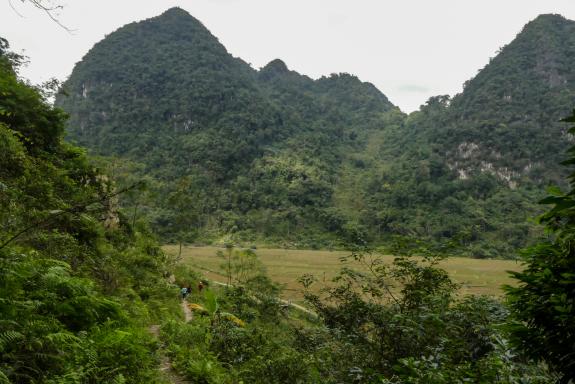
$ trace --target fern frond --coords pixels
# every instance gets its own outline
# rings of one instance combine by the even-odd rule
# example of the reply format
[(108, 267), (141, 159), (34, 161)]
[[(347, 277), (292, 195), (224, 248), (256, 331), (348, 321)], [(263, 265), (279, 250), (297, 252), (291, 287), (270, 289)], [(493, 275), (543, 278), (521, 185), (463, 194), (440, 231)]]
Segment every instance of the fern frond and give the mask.
[(68, 332), (56, 332), (58, 333), (53, 333), (46, 336), (46, 339), (55, 345), (62, 346), (71, 347), (76, 345), (80, 343), (80, 339), (74, 335)]
[(0, 369), (0, 384), (9, 384), (11, 383), (9, 379), (5, 373)]
[(42, 333), (56, 332), (60, 327), (59, 323), (55, 319), (43, 318), (41, 319), (33, 319), (25, 321), (25, 329), (33, 329)]
[(55, 357), (55, 355), (41, 352), (34, 352), (32, 355), (36, 361), (50, 361), (54, 359)]
[(3, 351), (7, 345), (13, 344), (24, 339), (25, 337), (22, 333), (15, 331), (9, 330), (11, 331), (6, 331), (2, 333), (0, 333), (0, 351)]
[(19, 327), (19, 323), (13, 320), (0, 319), (0, 327), (3, 328), (14, 328)]

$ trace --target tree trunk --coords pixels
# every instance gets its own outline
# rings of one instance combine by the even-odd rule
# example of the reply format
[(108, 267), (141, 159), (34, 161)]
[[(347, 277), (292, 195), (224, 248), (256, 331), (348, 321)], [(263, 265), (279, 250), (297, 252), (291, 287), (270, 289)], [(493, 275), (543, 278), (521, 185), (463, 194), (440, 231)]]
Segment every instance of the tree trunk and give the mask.
[(136, 227), (135, 226), (135, 224), (137, 216), (138, 202), (136, 202), (136, 204), (134, 208), (132, 223), (132, 228)]

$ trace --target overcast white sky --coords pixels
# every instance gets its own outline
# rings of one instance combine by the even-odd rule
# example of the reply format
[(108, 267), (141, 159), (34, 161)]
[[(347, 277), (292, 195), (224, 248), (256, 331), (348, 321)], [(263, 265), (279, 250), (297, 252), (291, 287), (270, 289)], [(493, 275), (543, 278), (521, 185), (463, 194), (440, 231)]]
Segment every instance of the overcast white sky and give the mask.
[(11, 0), (21, 17), (10, 7), (9, 0), (0, 0), (0, 35), (8, 39), (15, 51), (24, 52), (32, 61), (22, 74), (36, 84), (53, 77), (63, 80), (69, 75), (73, 67), (94, 44), (116, 29), (127, 23), (155, 16), (173, 6), (180, 6), (202, 22), (226, 47), (228, 51), (259, 68), (275, 58), (280, 58), (292, 69), (314, 78), (336, 72), (348, 72), (374, 84), (406, 113), (415, 110), (431, 96), (442, 94), (453, 95), (461, 91), (463, 82), (474, 76), (490, 59), (500, 47), (510, 42), (526, 23), (542, 13), (557, 13), (575, 20), (575, 0), (291, 0), (63, 0), (64, 9), (59, 12), (62, 23), (75, 31), (71, 34), (59, 27), (40, 11), (18, 0)]

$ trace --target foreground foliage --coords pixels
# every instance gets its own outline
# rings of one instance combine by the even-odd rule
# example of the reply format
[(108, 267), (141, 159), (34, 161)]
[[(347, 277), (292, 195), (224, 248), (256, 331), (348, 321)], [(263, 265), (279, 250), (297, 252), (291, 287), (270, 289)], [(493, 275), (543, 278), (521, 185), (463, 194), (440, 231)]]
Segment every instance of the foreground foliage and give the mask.
[(8, 43), (0, 38), (0, 186), (0, 383), (162, 383), (157, 370), (156, 343), (147, 332), (146, 325), (154, 317), (163, 317), (157, 309), (165, 296), (163, 274), (167, 267), (167, 260), (145, 229), (131, 226), (117, 211), (114, 191), (104, 176), (90, 166), (82, 150), (63, 141), (65, 114), (48, 103), (41, 92), (18, 79), (16, 71), (22, 59), (8, 51)]
[[(525, 271), (512, 273), (519, 283), (519, 287), (507, 287), (508, 297), (516, 322), (511, 325), (516, 344), (535, 359), (546, 361), (562, 375), (562, 383), (575, 381), (575, 220), (575, 173), (570, 173), (569, 180), (571, 191), (564, 193), (557, 189), (551, 191), (555, 193), (541, 202), (554, 206), (540, 218), (550, 233), (551, 239), (528, 249), (523, 252)], [(575, 147), (571, 147), (568, 160), (564, 161), (565, 165), (575, 165)], [(570, 117), (563, 121), (575, 123), (575, 110)], [(571, 127), (570, 132), (575, 134), (575, 127)]]
[[(369, 273), (361, 273), (344, 267), (332, 287), (319, 296), (311, 294), (309, 289), (316, 280), (311, 274), (301, 277), (307, 299), (319, 317), (285, 306), (279, 301), (277, 287), (270, 287), (263, 275), (248, 284), (225, 287), (213, 285), (208, 292), (195, 293), (188, 299), (194, 302), (195, 316), (188, 324), (172, 321), (163, 324), (162, 333), (177, 369), (194, 382), (203, 383), (253, 382), (258, 383), (446, 383), (554, 383), (557, 378), (542, 366), (528, 359), (510, 345), (505, 327), (510, 317), (505, 306), (496, 299), (480, 296), (456, 297), (456, 286), (444, 271), (437, 267), (437, 257), (398, 257), (392, 265), (382, 263), (376, 255), (362, 250), (349, 256), (369, 267)], [(223, 315), (226, 310), (241, 319), (239, 323)]]
[[(309, 299), (325, 322), (327, 333), (332, 340), (341, 345), (339, 358), (335, 357), (333, 361), (339, 367), (334, 382), (349, 381), (352, 377), (354, 382), (425, 383), (483, 382), (488, 383), (545, 383), (553, 381), (544, 371), (521, 357), (509, 346), (501, 326), (507, 321), (508, 313), (504, 306), (496, 300), (480, 296), (469, 296), (459, 300), (456, 296), (456, 286), (442, 269), (437, 267), (438, 258), (432, 256), (420, 257), (398, 256), (391, 265), (386, 265), (370, 252), (357, 252), (352, 257), (368, 266), (369, 273), (365, 274), (345, 268), (337, 279), (339, 285), (328, 290), (324, 298), (308, 294)], [(321, 343), (316, 346), (319, 350), (323, 347)]]

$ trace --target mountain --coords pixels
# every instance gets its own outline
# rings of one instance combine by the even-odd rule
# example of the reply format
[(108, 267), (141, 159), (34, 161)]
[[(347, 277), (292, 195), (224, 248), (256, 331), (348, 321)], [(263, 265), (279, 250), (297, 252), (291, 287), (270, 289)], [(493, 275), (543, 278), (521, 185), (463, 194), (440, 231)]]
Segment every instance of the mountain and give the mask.
[(378, 179), (379, 184), (370, 191), (371, 198), (384, 203), (369, 205), (374, 212), (386, 212), (384, 219), (372, 220), (372, 225), (384, 225), (384, 231), (398, 231), (423, 238), (454, 238), (474, 256), (508, 255), (538, 236), (538, 228), (528, 221), (541, 212), (541, 208), (534, 203), (543, 197), (546, 186), (561, 183), (562, 172), (559, 165), (572, 140), (560, 120), (569, 114), (575, 99), (575, 72), (570, 64), (575, 57), (575, 23), (558, 15), (541, 15), (526, 25), (514, 40), (506, 46), (472, 79), (465, 83), (463, 92), (450, 99), (446, 96), (433, 97), (418, 111), (413, 113), (406, 119), (402, 130), (393, 133), (386, 139), (384, 163), (396, 160), (394, 169)]
[(558, 15), (541, 15), (526, 25), (516, 39), (501, 50), (477, 76), (465, 84), (465, 90), (453, 99), (449, 106), (444, 127), (438, 132), (433, 141), (444, 149), (451, 165), (462, 177), (477, 170), (491, 172), (512, 185), (530, 183), (544, 184), (550, 181), (560, 182), (559, 164), (571, 140), (567, 133), (565, 125), (558, 121), (570, 113), (575, 95), (575, 72), (571, 64), (575, 54), (575, 23)]
[(571, 140), (560, 120), (570, 110), (575, 90), (571, 63), (575, 48), (574, 22), (557, 15), (542, 15), (531, 22), (454, 97), (438, 96), (407, 117), (375, 87), (349, 74), (334, 74), (315, 80), (291, 70), (278, 58), (257, 71), (229, 53), (199, 21), (179, 8), (172, 8), (160, 16), (122, 27), (97, 43), (75, 67), (65, 86), (68, 96), (59, 96), (56, 103), (70, 114), (67, 137), (112, 160), (107, 163), (120, 180), (149, 179), (149, 194), (124, 197), (124, 205), (135, 216), (145, 213), (165, 240), (214, 241), (231, 234), (237, 241), (301, 247), (326, 247), (353, 242), (385, 243), (406, 236), (441, 250), (456, 247), (458, 253), (480, 257), (509, 256), (540, 234), (528, 219), (541, 211), (535, 203), (548, 184), (560, 182), (561, 174), (557, 166)]
[(152, 176), (155, 193), (162, 197), (149, 207), (157, 229), (169, 239), (181, 230), (176, 217), (183, 209), (174, 210), (175, 199), (188, 208), (191, 204), (181, 202), (193, 196), (194, 209), (187, 211), (186, 216), (198, 218), (184, 232), (200, 232), (202, 237), (219, 236), (222, 232), (239, 231), (245, 239), (257, 238), (264, 231), (266, 237), (314, 233), (326, 234), (324, 209), (329, 207), (339, 167), (347, 152), (360, 150), (370, 131), (383, 129), (378, 116), (398, 111), (378, 89), (348, 74), (335, 74), (315, 81), (288, 69), (285, 63), (276, 59), (258, 71), (231, 55), (201, 23), (179, 8), (172, 8), (160, 16), (122, 27), (95, 45), (77, 65), (65, 85), (68, 96), (57, 98), (57, 104), (71, 114), (68, 129), (70, 139), (91, 149), (95, 154), (120, 157), (137, 163), (138, 175)]
[[(148, 156), (158, 148), (172, 146), (177, 137), (189, 132), (196, 132), (214, 129), (223, 134), (212, 143), (213, 149), (230, 140), (235, 130), (249, 127), (250, 137), (236, 137), (240, 140), (266, 142), (273, 133), (267, 127), (274, 125), (276, 111), (261, 96), (250, 77), (250, 67), (240, 60), (233, 58), (202, 24), (180, 9), (173, 8), (158, 17), (145, 22), (130, 24), (111, 34), (92, 49), (76, 67), (67, 83), (71, 96), (60, 103), (71, 112), (71, 138), (104, 154), (120, 154), (138, 157)], [(225, 155), (231, 164), (245, 159), (240, 147), (237, 151)], [(207, 161), (219, 156), (209, 147), (198, 156)], [(158, 154), (156, 160), (160, 165), (173, 160)], [(183, 146), (194, 146), (192, 142), (184, 142)]]

